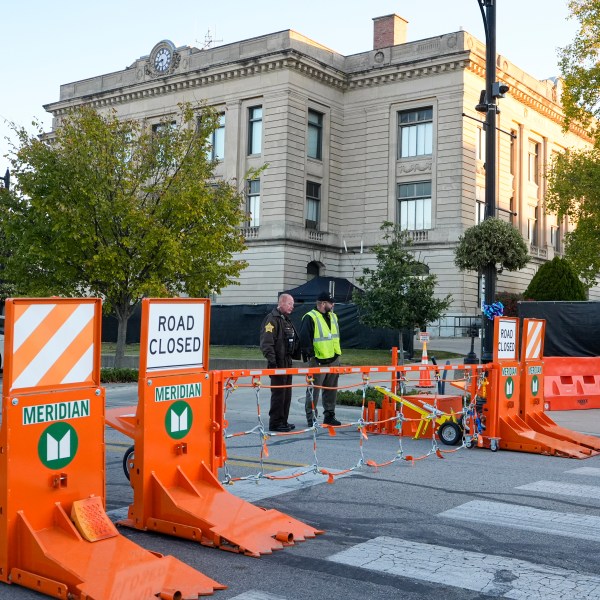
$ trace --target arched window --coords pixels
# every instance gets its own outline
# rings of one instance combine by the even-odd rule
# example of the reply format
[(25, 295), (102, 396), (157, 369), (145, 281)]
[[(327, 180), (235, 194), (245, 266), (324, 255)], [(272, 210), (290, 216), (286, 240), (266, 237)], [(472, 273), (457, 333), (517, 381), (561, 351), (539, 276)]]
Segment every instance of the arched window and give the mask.
[(320, 276), (320, 265), (317, 261), (312, 261), (307, 264), (307, 281), (309, 281), (316, 277)]

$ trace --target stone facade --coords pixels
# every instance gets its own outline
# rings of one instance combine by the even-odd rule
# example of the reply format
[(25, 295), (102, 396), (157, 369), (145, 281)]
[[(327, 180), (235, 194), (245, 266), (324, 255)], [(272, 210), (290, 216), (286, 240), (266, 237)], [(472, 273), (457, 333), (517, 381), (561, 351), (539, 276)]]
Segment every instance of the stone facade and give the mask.
[[(248, 248), (243, 257), (250, 263), (236, 286), (227, 287), (215, 301), (224, 303), (273, 302), (280, 291), (302, 284), (313, 274), (346, 277), (354, 282), (365, 266), (375, 266), (370, 248), (381, 240), (381, 222), (406, 219), (414, 240), (416, 254), (438, 278), (438, 294), (453, 294), (452, 316), (478, 314), (478, 279), (476, 273), (459, 273), (452, 262), (458, 237), (477, 221), (478, 207), (484, 199), (484, 179), (482, 115), (474, 110), (485, 83), (485, 45), (464, 30), (408, 43), (396, 43), (406, 35), (406, 21), (394, 15), (374, 19), (374, 49), (350, 56), (341, 55), (290, 30), (212, 48), (172, 47), (171, 61), (160, 73), (153, 66), (158, 46), (124, 70), (60, 86), (60, 100), (45, 107), (54, 117), (54, 128), (69, 108), (86, 103), (100, 110), (114, 109), (123, 118), (145, 119), (150, 126), (174, 111), (180, 102), (207, 103), (224, 113), (224, 140), (217, 175), (243, 186), (247, 170), (268, 164), (248, 199), (252, 217), (244, 231)], [(517, 137), (498, 132), (498, 215), (511, 220), (530, 245), (533, 259), (527, 268), (517, 274), (501, 273), (497, 285), (499, 291), (523, 291), (538, 266), (559, 251), (566, 224), (544, 213), (545, 167), (554, 152), (590, 144), (581, 131), (574, 128), (564, 134), (557, 82), (536, 80), (502, 57), (497, 57), (497, 79), (510, 85), (510, 92), (499, 103), (498, 128)], [(258, 142), (252, 150), (248, 145), (250, 136)]]

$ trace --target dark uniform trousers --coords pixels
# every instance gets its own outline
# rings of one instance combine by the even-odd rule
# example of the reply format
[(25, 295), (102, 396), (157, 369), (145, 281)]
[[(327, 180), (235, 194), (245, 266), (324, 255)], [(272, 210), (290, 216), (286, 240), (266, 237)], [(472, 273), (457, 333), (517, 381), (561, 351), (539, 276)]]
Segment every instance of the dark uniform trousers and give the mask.
[[(271, 386), (286, 386), (284, 387), (272, 387), (271, 392), (271, 400), (269, 414), (269, 428), (272, 429), (287, 424), (288, 417), (292, 398), (292, 375), (270, 375)], [(286, 367), (292, 367), (292, 360), (291, 356), (286, 356)]]

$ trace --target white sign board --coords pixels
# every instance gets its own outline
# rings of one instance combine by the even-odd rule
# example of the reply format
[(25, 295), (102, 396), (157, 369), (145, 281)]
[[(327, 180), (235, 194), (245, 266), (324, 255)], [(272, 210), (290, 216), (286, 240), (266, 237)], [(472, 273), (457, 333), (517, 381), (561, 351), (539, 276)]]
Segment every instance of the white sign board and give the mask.
[(429, 332), (419, 332), (419, 341), (422, 342), (426, 342), (430, 341), (430, 336)]
[(499, 360), (503, 359), (508, 360), (516, 360), (517, 356), (517, 323), (514, 319), (506, 320), (500, 318), (498, 324), (498, 337), (496, 341), (497, 345), (497, 356)]
[(205, 322), (205, 303), (200, 303), (188, 302), (184, 303), (153, 303), (149, 305), (148, 332), (146, 354), (146, 370), (161, 369), (203, 368), (203, 346)]

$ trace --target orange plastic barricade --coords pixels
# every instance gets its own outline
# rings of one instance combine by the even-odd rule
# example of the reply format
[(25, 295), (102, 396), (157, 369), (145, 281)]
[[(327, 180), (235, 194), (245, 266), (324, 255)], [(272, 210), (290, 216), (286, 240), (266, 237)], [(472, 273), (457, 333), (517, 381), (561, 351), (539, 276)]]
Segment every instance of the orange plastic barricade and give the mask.
[[(575, 458), (588, 458), (591, 454), (590, 450), (574, 443), (556, 439), (545, 433), (536, 431), (522, 418), (520, 398), (521, 385), (520, 381), (521, 373), (520, 364), (517, 360), (518, 319), (509, 317), (495, 317), (494, 334), (495, 345), (492, 383), (489, 387), (490, 395), (487, 405), (498, 413), (492, 422), (492, 432), (497, 427), (494, 437), (498, 438), (500, 448), (541, 454), (565, 456)], [(486, 434), (491, 435), (488, 424)]]
[(147, 551), (119, 534), (104, 511), (105, 478), (104, 431), (105, 392), (100, 385), (101, 303), (99, 299), (52, 299), (11, 299), (6, 302), (5, 345), (0, 464), (0, 581), (21, 585), (55, 598), (101, 600), (166, 598), (175, 591), (179, 598), (197, 598), (198, 594), (209, 594), (223, 586), (175, 559)]
[(134, 493), (134, 500), (124, 525), (144, 530), (151, 530), (196, 541), (206, 545), (257, 556), (312, 537), (321, 532), (276, 510), (264, 510), (227, 492), (215, 476), (224, 450), (219, 442), (222, 414), (215, 415), (214, 383), (212, 374), (207, 372), (209, 339), (209, 301), (205, 299), (145, 299), (142, 304), (142, 330), (140, 352), (139, 402), (137, 408), (117, 409), (107, 413), (106, 422), (134, 439), (135, 457), (130, 475)]
[(600, 357), (544, 357), (544, 381), (545, 393), (544, 398), (546, 410), (560, 410), (593, 409), (600, 408)]
[(545, 382), (544, 371), (543, 345), (545, 329), (545, 321), (538, 319), (527, 319), (523, 320), (523, 341), (521, 349), (521, 364), (522, 368), (521, 383), (521, 415), (524, 421), (534, 430), (561, 441), (581, 445), (581, 451), (590, 455), (596, 455), (600, 450), (600, 438), (583, 434), (558, 426), (552, 419), (545, 414), (544, 391)]

